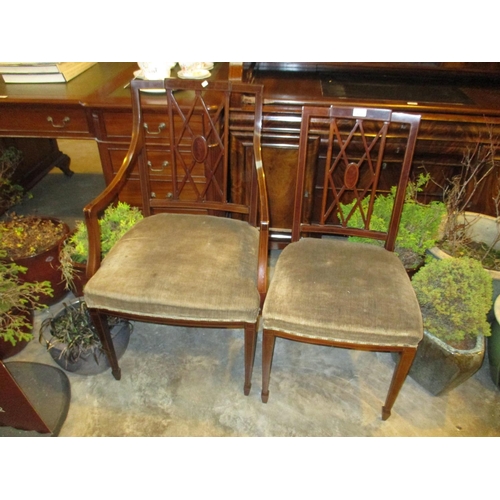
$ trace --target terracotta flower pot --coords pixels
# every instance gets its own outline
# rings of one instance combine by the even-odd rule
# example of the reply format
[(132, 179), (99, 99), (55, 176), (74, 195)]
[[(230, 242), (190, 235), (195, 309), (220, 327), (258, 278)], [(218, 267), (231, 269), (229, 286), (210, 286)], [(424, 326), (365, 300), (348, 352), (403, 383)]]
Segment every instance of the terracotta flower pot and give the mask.
[(59, 250), (60, 243), (66, 238), (70, 231), (68, 225), (58, 219), (52, 218), (45, 218), (63, 226), (63, 236), (58, 240), (48, 249), (36, 255), (30, 257), (13, 259), (16, 264), (26, 267), (27, 269), (26, 273), (18, 275), (21, 282), (50, 281), (53, 289), (53, 297), (46, 295), (42, 295), (39, 302), (46, 305), (50, 305), (54, 304), (67, 294), (67, 293), (60, 269)]

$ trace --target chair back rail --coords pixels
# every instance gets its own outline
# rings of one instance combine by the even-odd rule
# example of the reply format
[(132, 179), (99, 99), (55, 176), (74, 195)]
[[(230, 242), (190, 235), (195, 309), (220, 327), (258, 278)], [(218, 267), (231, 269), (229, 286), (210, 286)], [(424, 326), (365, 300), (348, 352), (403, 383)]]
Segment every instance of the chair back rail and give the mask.
[[(299, 152), (299, 167), (297, 173), (292, 241), (296, 241), (305, 233), (319, 233), (337, 235), (366, 237), (383, 241), (386, 249), (393, 251), (404, 202), (406, 187), (409, 179), (420, 120), (421, 116), (382, 109), (346, 107), (331, 107), (303, 106)], [(375, 197), (383, 192), (380, 185), (381, 171), (386, 165), (386, 152), (390, 151), (392, 164), (395, 156), (399, 161), (398, 183), (393, 211), (390, 223), (385, 231), (370, 229), (370, 225)], [(305, 188), (308, 157), (307, 142), (312, 137), (319, 137), (325, 145), (326, 154), (319, 166), (313, 194)], [(351, 223), (355, 212), (361, 215), (362, 224), (356, 226)], [(312, 211), (303, 209), (312, 199), (317, 201)]]

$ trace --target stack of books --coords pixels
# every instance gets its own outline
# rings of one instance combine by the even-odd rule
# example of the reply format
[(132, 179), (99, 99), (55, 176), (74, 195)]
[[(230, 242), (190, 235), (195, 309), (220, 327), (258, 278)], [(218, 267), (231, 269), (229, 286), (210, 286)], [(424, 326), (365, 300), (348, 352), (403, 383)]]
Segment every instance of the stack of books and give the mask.
[(42, 62), (38, 63), (12, 62), (0, 62), (0, 73), (5, 83), (66, 83), (96, 64), (95, 62)]

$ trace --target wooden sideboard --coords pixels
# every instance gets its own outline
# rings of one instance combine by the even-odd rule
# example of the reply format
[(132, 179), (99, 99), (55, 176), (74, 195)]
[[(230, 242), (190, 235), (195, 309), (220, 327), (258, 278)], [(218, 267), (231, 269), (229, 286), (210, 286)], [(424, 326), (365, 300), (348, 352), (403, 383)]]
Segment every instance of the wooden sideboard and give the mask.
[[(402, 64), (295, 63), (248, 63), (242, 64), (216, 63), (210, 79), (239, 79), (264, 84), (263, 154), (270, 194), (271, 226), (276, 232), (287, 231), (291, 225), (291, 207), (302, 105), (306, 104), (327, 105), (332, 103), (368, 107), (381, 107), (421, 114), (422, 119), (413, 166), (414, 177), (425, 167), (439, 184), (456, 172), (467, 149), (472, 148), (479, 142), (486, 144), (491, 136), (500, 138), (500, 75), (498, 64), (477, 65), (436, 63)], [(0, 137), (19, 137), (95, 139), (98, 145), (105, 180), (109, 182), (121, 164), (130, 140), (132, 123), (130, 95), (127, 85), (137, 67), (136, 63), (100, 63), (67, 84), (22, 85), (0, 84)], [(150, 141), (152, 158), (159, 163), (152, 168), (161, 168), (162, 156), (154, 157), (160, 140), (165, 132), (161, 125), (165, 120), (161, 108), (165, 98), (161, 94), (147, 97), (146, 121), (151, 132)], [(474, 198), (469, 209), (493, 215), (492, 195), (495, 188), (494, 182), (486, 182)], [(131, 178), (126, 191), (127, 201), (140, 206), (137, 178)], [(435, 183), (427, 187), (422, 199), (428, 201), (441, 198), (441, 190)], [(231, 126), (236, 130), (244, 126), (237, 116)], [(387, 172), (387, 188), (391, 185), (391, 175)], [(324, 153), (320, 145), (317, 153), (321, 158)]]
[[(330, 103), (364, 107), (379, 107), (421, 114), (422, 118), (413, 164), (413, 176), (424, 170), (430, 172), (436, 184), (429, 184), (422, 196), (423, 202), (442, 198), (442, 191), (439, 186), (458, 171), (465, 152), (475, 147), (477, 143), (488, 144), (490, 135), (500, 141), (500, 64), (493, 64), (484, 66), (434, 63), (422, 64), (362, 64), (358, 65), (330, 63), (257, 63), (245, 65), (243, 73), (247, 79), (264, 85), (266, 105), (264, 131), (283, 137), (297, 137), (300, 124), (301, 106), (305, 104), (325, 105)], [(492, 180), (483, 184), (468, 208), (495, 216), (492, 197), (498, 187)], [(387, 184), (392, 185), (392, 180), (388, 177)], [(500, 157), (500, 147), (497, 153)]]

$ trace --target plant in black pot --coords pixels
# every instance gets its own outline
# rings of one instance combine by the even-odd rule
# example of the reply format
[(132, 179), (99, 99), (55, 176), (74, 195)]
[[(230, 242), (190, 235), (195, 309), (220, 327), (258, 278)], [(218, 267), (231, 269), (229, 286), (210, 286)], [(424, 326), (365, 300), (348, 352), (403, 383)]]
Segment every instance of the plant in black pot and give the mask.
[(6, 256), (4, 251), (0, 251), (0, 359), (5, 359), (21, 351), (33, 337), (32, 331), (33, 327), (33, 311), (46, 307), (39, 302), (40, 295), (52, 295), (52, 290), (49, 282), (23, 282), (18, 278), (27, 270), (13, 262), (7, 262), (1, 259)]
[(477, 260), (466, 257), (440, 260), (429, 258), (425, 265), (413, 276), (412, 283), (421, 308), (424, 326), (424, 337), (418, 348), (416, 356), (409, 375), (431, 393), (437, 395), (453, 389), (473, 375), (482, 366), (485, 350), (485, 337), (490, 335), (490, 326), (487, 320), (492, 291), (492, 278)]
[[(77, 223), (75, 231), (65, 240), (61, 246), (59, 259), (61, 263), (60, 269), (62, 273), (67, 289), (70, 289), (78, 297), (83, 296), (83, 287), (86, 281), (85, 273), (88, 256), (88, 241), (87, 228), (84, 222), (81, 221)], [(123, 202), (118, 202), (117, 206), (111, 206), (106, 209), (100, 221), (102, 256), (103, 258), (120, 238), (132, 227), (144, 217), (137, 207), (132, 207), (128, 204)]]
[[(45, 344), (54, 361), (65, 370), (84, 375), (92, 375), (104, 372), (111, 367), (95, 328), (92, 323), (85, 301), (79, 298), (64, 304), (62, 309), (51, 317), (45, 319), (42, 323), (40, 330), (39, 341)], [(131, 323), (125, 320), (111, 317), (108, 320), (115, 349), (118, 359), (122, 356), (127, 347), (132, 329)]]

